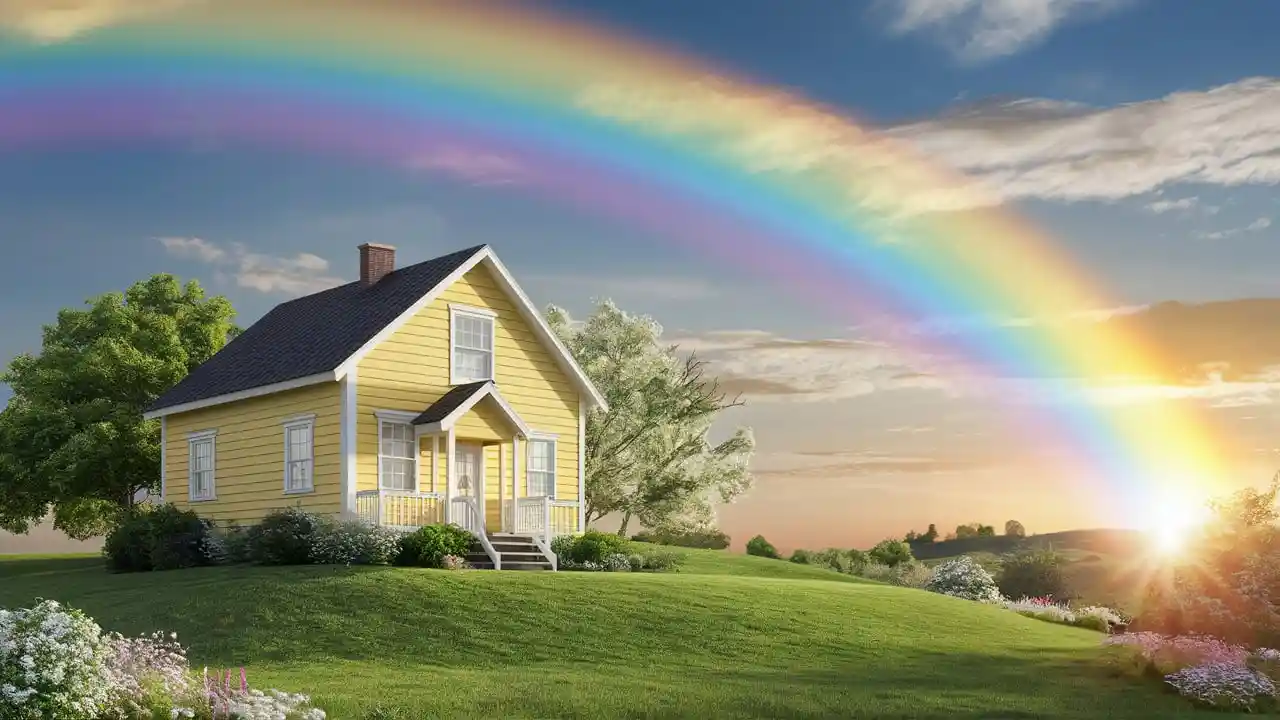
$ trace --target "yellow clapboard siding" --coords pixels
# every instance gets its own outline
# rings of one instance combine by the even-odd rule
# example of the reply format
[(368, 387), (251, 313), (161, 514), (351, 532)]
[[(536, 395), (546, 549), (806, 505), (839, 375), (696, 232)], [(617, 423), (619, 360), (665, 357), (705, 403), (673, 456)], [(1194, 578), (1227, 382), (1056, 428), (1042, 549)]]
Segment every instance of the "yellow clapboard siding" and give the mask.
[[(578, 452), (577, 443), (579, 395), (576, 387), (484, 266), (477, 266), (360, 360), (356, 395), (358, 488), (377, 488), (378, 424), (376, 409), (419, 413), (450, 389), (450, 303), (485, 309), (495, 313), (494, 364), (495, 382), (510, 405), (533, 430), (557, 435), (557, 497), (567, 500), (578, 500)], [(507, 442), (507, 463), (511, 463), (510, 428), (481, 404), (458, 423), (455, 438)], [(498, 450), (495, 444), (485, 449), (487, 522), (497, 523), (497, 475)], [(429, 479), (430, 461), (437, 463), (438, 489), (443, 492), (446, 474), (445, 441), (441, 437), (439, 457), (430, 458), (430, 440), (425, 438), (420, 449), (419, 471)], [(521, 443), (517, 472), (522, 475), (526, 460), (527, 444)], [(503, 472), (509, 488), (512, 480), (509, 466)], [(517, 486), (523, 492), (523, 480)]]
[[(165, 420), (165, 470), (166, 500), (209, 518), (225, 522), (254, 523), (273, 509), (297, 505), (316, 513), (337, 513), (341, 510), (340, 391), (336, 381), (168, 416)], [(313, 492), (287, 495), (284, 491), (284, 420), (297, 416), (314, 413)], [(188, 433), (216, 429), (214, 473), (215, 500), (188, 502)]]

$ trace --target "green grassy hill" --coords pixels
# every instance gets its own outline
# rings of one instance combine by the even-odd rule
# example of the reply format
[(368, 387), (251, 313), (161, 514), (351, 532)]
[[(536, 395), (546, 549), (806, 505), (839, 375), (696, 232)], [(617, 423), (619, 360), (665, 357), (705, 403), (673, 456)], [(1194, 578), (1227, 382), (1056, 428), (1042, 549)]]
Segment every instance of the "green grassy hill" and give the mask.
[(1065, 569), (1069, 586), (1081, 602), (1105, 605), (1131, 613), (1136, 612), (1143, 590), (1144, 560), (1149, 558), (1149, 541), (1143, 533), (1131, 530), (1102, 529), (1098, 530), (1077, 530), (1031, 536), (1023, 539), (1004, 536), (971, 538), (912, 545), (913, 554), (930, 566), (961, 555), (969, 555), (994, 572), (998, 571), (1001, 555), (1026, 547), (1052, 548), (1062, 554), (1067, 561)]
[(26, 605), (41, 596), (82, 607), (109, 629), (130, 633), (172, 629), (189, 645), (193, 666), (248, 666), (251, 682), (311, 693), (335, 718), (360, 720), (379, 703), (401, 712), (380, 717), (625, 718), (1176, 718), (1193, 714), (1184, 702), (1161, 692), (1157, 684), (1112, 677), (1095, 633), (1026, 619), (1006, 611), (918, 591), (861, 582), (829, 571), (712, 551), (678, 550), (687, 559), (682, 572), (669, 574), (539, 573), (326, 567), (276, 568), (228, 567), (132, 575), (107, 575), (97, 558), (0, 559), (0, 606)]

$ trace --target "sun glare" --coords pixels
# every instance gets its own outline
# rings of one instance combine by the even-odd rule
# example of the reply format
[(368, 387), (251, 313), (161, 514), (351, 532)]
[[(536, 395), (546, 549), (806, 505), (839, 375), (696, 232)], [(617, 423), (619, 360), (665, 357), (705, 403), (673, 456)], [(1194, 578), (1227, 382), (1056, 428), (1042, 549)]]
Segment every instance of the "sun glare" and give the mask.
[(1154, 549), (1161, 554), (1176, 554), (1185, 548), (1192, 534), (1205, 523), (1208, 515), (1203, 503), (1187, 497), (1167, 497), (1152, 507), (1147, 519), (1147, 531), (1151, 537)]

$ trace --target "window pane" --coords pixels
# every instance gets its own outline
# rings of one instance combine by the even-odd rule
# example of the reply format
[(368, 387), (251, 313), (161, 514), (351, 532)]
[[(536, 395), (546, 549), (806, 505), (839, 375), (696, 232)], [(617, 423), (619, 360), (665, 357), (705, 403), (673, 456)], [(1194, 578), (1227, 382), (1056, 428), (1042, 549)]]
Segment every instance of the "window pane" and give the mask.
[(414, 460), (416, 452), (413, 426), (405, 423), (381, 422), (382, 438), (380, 453), (382, 466), (380, 484), (383, 489), (414, 491)]

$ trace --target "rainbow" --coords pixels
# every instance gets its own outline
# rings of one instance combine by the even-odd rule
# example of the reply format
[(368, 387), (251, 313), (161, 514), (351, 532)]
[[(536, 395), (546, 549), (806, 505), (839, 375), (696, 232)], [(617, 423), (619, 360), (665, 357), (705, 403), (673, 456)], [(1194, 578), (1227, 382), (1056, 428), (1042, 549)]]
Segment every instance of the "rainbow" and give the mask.
[[(137, 142), (185, 142), (207, 138), (353, 156), (398, 167), (463, 175), (502, 171), (533, 192), (655, 229), (661, 236), (730, 259), (803, 296), (822, 313), (884, 332), (908, 322), (940, 317), (1058, 317), (1105, 303), (1105, 295), (1050, 239), (1003, 209), (972, 183), (835, 112), (701, 62), (594, 27), (514, 5), (444, 0), (146, 0), (113, 18), (108, 2), (75, 11), (39, 8), (57, 3), (21, 0), (0, 19), (18, 40), (0, 42), (0, 150)], [(1047, 323), (1012, 334), (990, 325), (944, 336), (915, 336), (913, 349), (963, 370), (968, 383), (983, 377), (1068, 378), (1063, 396), (1015, 424), (1051, 441), (1087, 496), (1110, 493), (1108, 504), (1131, 516), (1161, 499), (1179, 503), (1208, 491), (1223, 476), (1219, 443), (1190, 410), (1073, 402), (1073, 391), (1116, 375), (1158, 378), (1161, 361), (1136, 339), (1102, 325), (1082, 333), (1077, 326)]]

